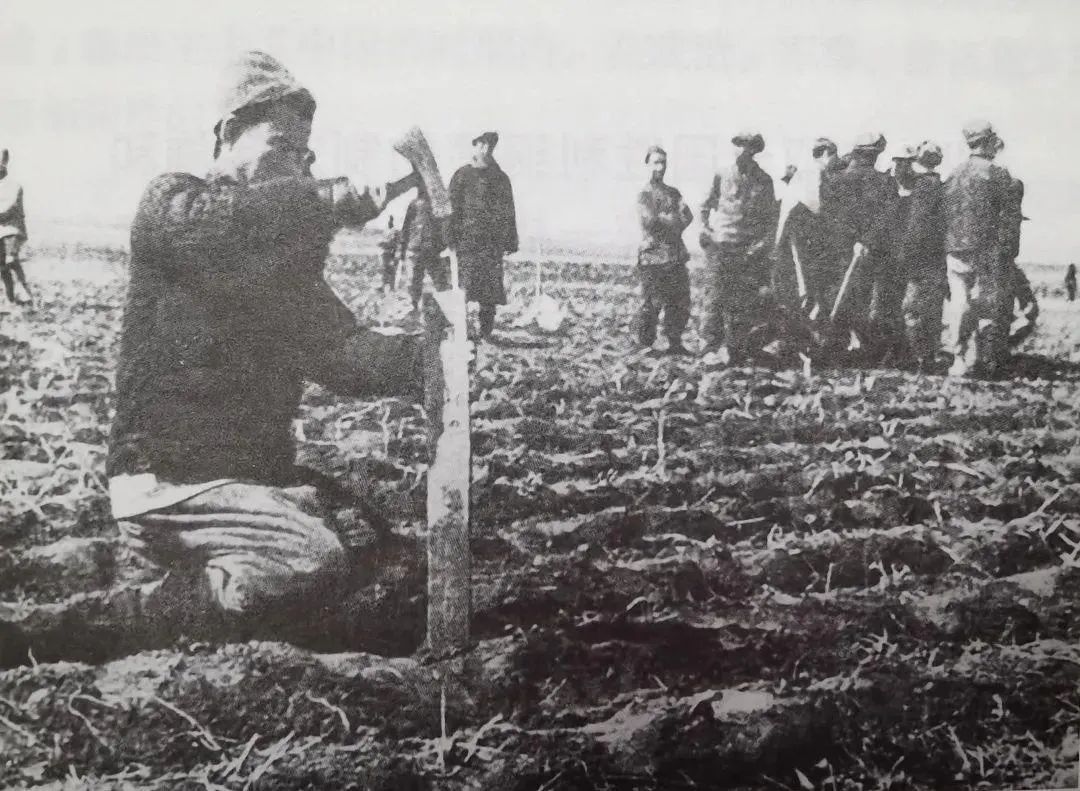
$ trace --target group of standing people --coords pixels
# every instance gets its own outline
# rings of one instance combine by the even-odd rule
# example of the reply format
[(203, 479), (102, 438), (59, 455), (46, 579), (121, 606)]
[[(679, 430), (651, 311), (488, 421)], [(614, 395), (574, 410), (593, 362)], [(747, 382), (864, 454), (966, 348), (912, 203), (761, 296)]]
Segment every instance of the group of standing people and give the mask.
[[(706, 257), (702, 334), (707, 364), (739, 364), (773, 342), (817, 359), (863, 365), (886, 364), (931, 371), (941, 363), (940, 351), (951, 354), (950, 375), (998, 375), (1007, 359), (1010, 340), (1016, 342), (1033, 328), (1037, 307), (1026, 278), (1014, 263), (1019, 247), (1023, 185), (993, 160), (1005, 145), (990, 123), (979, 121), (962, 130), (971, 155), (943, 182), (936, 170), (942, 160), (941, 148), (929, 141), (893, 150), (888, 173), (875, 167), (887, 144), (882, 134), (865, 134), (856, 139), (851, 152), (841, 158), (833, 140), (820, 137), (811, 148), (812, 167), (787, 171), (781, 197), (754, 157), (766, 147), (761, 133), (745, 132), (732, 137), (733, 163), (716, 173), (701, 209), (703, 229), (699, 240)], [(636, 324), (640, 344), (652, 347), (661, 310), (670, 354), (686, 354), (681, 339), (690, 315), (689, 254), (681, 236), (694, 217), (678, 190), (664, 183), (667, 153), (655, 145), (646, 152), (650, 181), (637, 197), (642, 236), (638, 259), (643, 300)], [(1010, 334), (1015, 300), (1019, 299), (1025, 320), (1019, 332)]]

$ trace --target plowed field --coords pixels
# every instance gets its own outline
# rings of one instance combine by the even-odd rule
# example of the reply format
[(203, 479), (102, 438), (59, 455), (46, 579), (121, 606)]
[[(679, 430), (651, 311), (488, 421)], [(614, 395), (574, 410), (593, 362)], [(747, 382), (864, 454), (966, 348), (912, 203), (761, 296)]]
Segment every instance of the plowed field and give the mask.
[[(637, 301), (634, 271), (619, 264), (547, 262), (543, 287), (570, 309), (569, 328), (552, 335), (519, 324), (533, 291), (534, 265), (510, 264), (511, 305), (499, 315), (496, 345), (481, 346), (473, 379), (475, 651), (460, 679), (442, 685), (435, 667), (330, 636), (317, 651), (271, 641), (142, 643), (136, 617), (119, 606), (123, 591), (158, 574), (118, 548), (103, 478), (113, 360), (124, 289), (123, 254), (80, 248), (26, 266), (41, 298), (37, 311), (0, 310), (0, 787), (127, 789), (613, 789), (750, 788), (827, 789), (1076, 787), (1080, 735), (1080, 311), (1043, 283), (1041, 327), (1015, 363), (1013, 381), (961, 382), (888, 370), (702, 369), (700, 361), (636, 355), (627, 329)], [(358, 404), (311, 386), (297, 428), (302, 462), (362, 490), (403, 537), (420, 535), (424, 516), (424, 421), (418, 408), (392, 400)], [(331, 261), (330, 280), (361, 315), (377, 311), (375, 261), (350, 254)]]

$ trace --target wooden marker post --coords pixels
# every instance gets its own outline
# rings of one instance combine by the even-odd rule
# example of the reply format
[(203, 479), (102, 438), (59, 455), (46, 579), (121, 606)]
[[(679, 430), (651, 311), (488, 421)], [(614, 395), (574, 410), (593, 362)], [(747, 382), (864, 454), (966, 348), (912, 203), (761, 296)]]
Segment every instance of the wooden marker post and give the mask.
[[(460, 284), (456, 256), (451, 249), (451, 290), (424, 295), (425, 335), (425, 405), (429, 430), (429, 466), (427, 478), (428, 580), (427, 647), (436, 659), (466, 651), (470, 642), (471, 602), (471, 561), (469, 519), (471, 452), (466, 299)], [(409, 160), (425, 185), (436, 217), (445, 222), (451, 214), (450, 201), (434, 158), (422, 131), (413, 127), (393, 147)]]
[(427, 633), (428, 649), (437, 656), (460, 652), (468, 646), (471, 616), (471, 563), (469, 519), (469, 498), (471, 475), (468, 351), (465, 324), (465, 297), (461, 288), (425, 296), (425, 349), (427, 374), (425, 400), (429, 430), (429, 466), (427, 479), (428, 563), (428, 598)]

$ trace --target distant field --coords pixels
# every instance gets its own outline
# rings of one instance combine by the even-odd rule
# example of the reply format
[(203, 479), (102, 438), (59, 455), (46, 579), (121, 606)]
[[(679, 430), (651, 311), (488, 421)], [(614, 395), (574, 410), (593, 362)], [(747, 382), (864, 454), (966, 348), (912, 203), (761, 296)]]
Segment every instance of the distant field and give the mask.
[[(699, 362), (642, 358), (628, 345), (637, 281), (626, 259), (584, 250), (543, 259), (542, 288), (565, 303), (572, 321), (556, 336), (521, 325), (537, 269), (528, 257), (508, 267), (510, 305), (498, 316), (498, 345), (482, 347), (473, 381), (473, 552), (477, 673), (466, 694), (448, 697), (442, 733), (439, 689), (428, 670), (408, 658), (385, 659), (340, 636), (316, 653), (273, 642), (142, 644), (131, 614), (109, 607), (107, 593), (154, 577), (118, 547), (104, 496), (103, 461), (125, 266), (123, 251), (72, 245), (42, 253), (27, 266), (43, 300), (35, 313), (0, 310), (0, 787), (46, 789), (673, 789), (678, 788), (895, 789), (1075, 787), (1080, 781), (1080, 306), (1062, 300), (1060, 267), (1026, 266), (1042, 298), (1042, 326), (1014, 363), (1015, 382), (959, 382), (893, 371), (732, 369), (706, 383)], [(355, 485), (407, 536), (423, 530), (425, 437), (419, 409), (392, 399), (361, 405), (312, 386), (301, 410), (301, 462)], [(359, 314), (377, 315), (376, 263), (358, 240), (340, 240), (329, 268), (329, 280)], [(408, 589), (414, 604), (395, 626), (419, 633), (422, 590)], [(34, 625), (38, 639), (22, 643), (4, 624)]]

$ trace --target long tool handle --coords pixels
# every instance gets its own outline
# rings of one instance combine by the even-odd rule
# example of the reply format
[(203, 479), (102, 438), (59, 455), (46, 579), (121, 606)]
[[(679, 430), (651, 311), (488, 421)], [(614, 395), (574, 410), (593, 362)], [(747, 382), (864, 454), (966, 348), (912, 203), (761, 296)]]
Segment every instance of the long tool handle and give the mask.
[(851, 261), (847, 269), (839, 290), (830, 313), (830, 321), (834, 321), (850, 284), (855, 268), (863, 256), (858, 252), (853, 251)]

